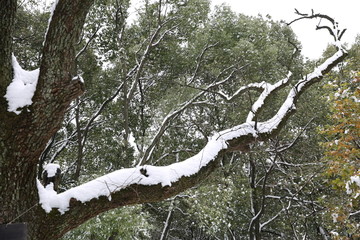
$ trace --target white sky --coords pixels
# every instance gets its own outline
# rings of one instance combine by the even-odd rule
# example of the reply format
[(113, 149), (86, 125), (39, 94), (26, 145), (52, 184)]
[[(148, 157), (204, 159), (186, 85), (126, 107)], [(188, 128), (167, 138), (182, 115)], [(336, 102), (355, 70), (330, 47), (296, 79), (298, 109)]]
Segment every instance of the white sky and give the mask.
[[(356, 35), (360, 34), (359, 19), (360, 0), (343, 0), (339, 1), (329, 0), (245, 0), (212, 0), (213, 6), (225, 3), (231, 7), (235, 12), (257, 16), (260, 12), (264, 17), (268, 14), (275, 20), (284, 20), (288, 22), (298, 17), (294, 13), (295, 8), (301, 12), (310, 13), (313, 8), (315, 13), (320, 13), (328, 15), (338, 21), (341, 29), (348, 28), (342, 40), (351, 44), (354, 42)], [(303, 49), (302, 53), (307, 57), (312, 58), (316, 58), (320, 57), (327, 44), (332, 41), (332, 37), (328, 34), (326, 30), (314, 31), (318, 20), (302, 20), (291, 25), (294, 31), (303, 45)]]

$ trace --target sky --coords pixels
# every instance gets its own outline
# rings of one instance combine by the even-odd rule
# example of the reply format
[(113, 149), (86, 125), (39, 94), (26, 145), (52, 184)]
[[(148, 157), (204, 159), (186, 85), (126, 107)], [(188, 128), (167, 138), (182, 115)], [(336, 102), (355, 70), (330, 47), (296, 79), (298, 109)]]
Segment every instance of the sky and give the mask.
[[(341, 29), (346, 28), (347, 30), (342, 40), (350, 44), (354, 43), (355, 37), (360, 33), (359, 18), (360, 0), (343, 0), (339, 1), (319, 0), (245, 0), (212, 0), (212, 7), (224, 3), (230, 6), (233, 11), (244, 14), (256, 16), (260, 14), (264, 16), (268, 14), (275, 20), (284, 20), (288, 22), (298, 17), (294, 12), (295, 8), (304, 13), (310, 13), (312, 8), (316, 14), (317, 13), (325, 14), (333, 18), (339, 22), (339, 26)], [(303, 46), (302, 52), (304, 56), (313, 59), (319, 58), (327, 45), (332, 42), (332, 37), (324, 30), (318, 31), (314, 30), (319, 20), (306, 20), (308, 19), (293, 23), (291, 26), (301, 42)]]

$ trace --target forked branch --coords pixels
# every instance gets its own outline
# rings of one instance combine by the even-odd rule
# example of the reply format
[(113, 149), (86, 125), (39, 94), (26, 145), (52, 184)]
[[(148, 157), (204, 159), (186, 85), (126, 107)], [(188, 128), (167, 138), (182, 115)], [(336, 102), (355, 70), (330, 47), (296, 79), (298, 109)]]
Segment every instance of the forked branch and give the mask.
[[(214, 134), (200, 152), (185, 160), (166, 166), (153, 166), (145, 165), (116, 171), (79, 186), (58, 194), (46, 189), (39, 182), (38, 186), (41, 206), (48, 212), (52, 213), (45, 216), (56, 220), (51, 222), (52, 224), (69, 222), (73, 219), (77, 219), (76, 225), (65, 226), (61, 229), (56, 225), (52, 226), (44, 224), (48, 229), (57, 229), (59, 235), (104, 211), (127, 205), (159, 201), (175, 195), (199, 183), (218, 167), (224, 154), (239, 150), (239, 146), (248, 145), (256, 141), (265, 141), (277, 134), (295, 111), (297, 102), (300, 96), (310, 86), (319, 81), (348, 55), (339, 42), (342, 34), (336, 35), (338, 51), (310, 73), (303, 78), (296, 81), (279, 109), (272, 117), (265, 121), (254, 123), (254, 116), (268, 99), (276, 93), (276, 89), (286, 85), (290, 75), (274, 84), (265, 83), (259, 87), (264, 90), (252, 107), (253, 114), (249, 114), (247, 121), (238, 125)], [(167, 119), (173, 118), (199, 99), (207, 91), (202, 91), (169, 115)], [(225, 83), (229, 78), (208, 85), (205, 89), (210, 90)], [(322, 17), (322, 14), (313, 14), (301, 16), (301, 18), (309, 18)], [(150, 146), (148, 153), (143, 159), (145, 163), (154, 147)], [(162, 127), (166, 128), (168, 124), (165, 119)], [(162, 136), (161, 130), (155, 138)], [(333, 26), (338, 25), (333, 20)], [(159, 141), (154, 139), (153, 144)], [(111, 192), (111, 201), (108, 197)]]
[[(303, 19), (320, 19), (320, 23), (316, 26), (316, 30), (325, 29), (329, 32), (331, 36), (333, 36), (335, 42), (339, 42), (344, 34), (346, 30), (346, 29), (341, 30), (338, 25), (338, 22), (337, 22), (332, 18), (327, 15), (318, 13), (315, 14), (313, 9), (311, 12), (311, 14), (307, 14), (299, 12), (296, 8), (295, 13), (300, 16), (300, 17), (288, 23), (289, 26), (293, 23)], [(329, 21), (330, 25), (331, 26), (325, 25), (320, 25), (322, 19)]]

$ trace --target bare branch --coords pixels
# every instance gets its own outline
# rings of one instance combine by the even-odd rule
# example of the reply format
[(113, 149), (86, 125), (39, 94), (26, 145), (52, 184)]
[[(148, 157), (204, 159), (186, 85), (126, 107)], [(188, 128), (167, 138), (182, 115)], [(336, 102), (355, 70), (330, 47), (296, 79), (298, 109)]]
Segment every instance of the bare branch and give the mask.
[(156, 40), (162, 29), (165, 25), (171, 21), (172, 21), (176, 18), (170, 18), (158, 25), (158, 26), (154, 32), (150, 37), (145, 50), (141, 57), (140, 61), (136, 58), (137, 65), (133, 68), (135, 76), (129, 91), (127, 94), (127, 99), (129, 102), (132, 98), (135, 92), (139, 82), (140, 78), (141, 75), (151, 49), (158, 45), (160, 42), (164, 37), (171, 29), (167, 31), (162, 35), (158, 41)]
[(217, 43), (208, 45), (204, 48), (203, 49), (199, 56), (197, 57), (196, 66), (195, 70), (192, 76), (188, 82), (187, 81), (187, 85), (191, 84), (195, 79), (196, 78), (200, 68), (202, 61), (202, 60), (204, 56), (206, 51), (207, 51), (211, 48), (216, 46), (217, 45), (219, 44)]
[(312, 117), (308, 122), (302, 129), (295, 138), (290, 144), (288, 144), (281, 146), (277, 147), (274, 149), (267, 150), (267, 151), (272, 152), (280, 153), (285, 151), (289, 149), (295, 145), (295, 144), (299, 139), (301, 135), (305, 132), (308, 126), (315, 118), (316, 117)]
[(174, 110), (165, 117), (158, 131), (154, 137), (153, 138), (147, 149), (146, 149), (142, 158), (138, 165), (138, 166), (147, 163), (150, 158), (155, 146), (157, 145), (161, 138), (164, 133), (173, 119), (175, 118), (185, 110), (194, 104), (198, 99), (204, 95), (213, 88), (214, 88), (228, 81), (232, 76), (235, 71), (234, 71), (230, 73), (230, 75), (223, 80), (216, 82), (211, 84), (205, 88), (191, 99), (181, 104), (179, 108), (175, 110)]
[(90, 128), (92, 124), (96, 119), (102, 112), (108, 104), (114, 100), (117, 97), (124, 85), (124, 83), (122, 83), (116, 90), (113, 94), (112, 96), (111, 96), (102, 103), (98, 109), (89, 120), (86, 125), (84, 131), (82, 142), (82, 145), (84, 145), (87, 139), (87, 136)]
[(327, 20), (330, 22), (331, 26), (323, 26), (317, 25), (315, 30), (326, 29), (334, 39), (336, 43), (340, 41), (342, 37), (346, 30), (347, 29), (340, 30), (338, 27), (338, 22), (337, 22), (332, 18), (327, 15), (318, 13), (316, 15), (312, 9), (312, 14), (308, 14), (300, 13), (296, 8), (295, 11), (296, 14), (302, 16), (296, 19), (295, 19), (288, 23), (288, 25), (291, 25), (293, 23), (303, 19), (311, 19), (318, 18)]
[(75, 61), (77, 61), (80, 56), (86, 51), (92, 40), (96, 37), (97, 33), (100, 29), (102, 27), (98, 26), (97, 28), (87, 41), (84, 47), (77, 53), (75, 57)]

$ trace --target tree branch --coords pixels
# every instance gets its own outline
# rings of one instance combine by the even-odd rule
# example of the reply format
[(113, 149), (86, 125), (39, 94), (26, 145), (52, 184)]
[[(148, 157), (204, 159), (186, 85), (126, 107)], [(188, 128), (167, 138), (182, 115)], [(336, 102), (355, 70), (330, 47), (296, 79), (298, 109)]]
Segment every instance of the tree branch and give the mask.
[(316, 30), (325, 29), (327, 29), (330, 34), (334, 38), (335, 42), (339, 42), (341, 39), (346, 30), (347, 29), (339, 30), (338, 26), (338, 22), (337, 22), (332, 18), (327, 15), (318, 13), (316, 14), (315, 15), (313, 9), (311, 13), (312, 14), (308, 14), (300, 13), (296, 8), (295, 11), (296, 14), (302, 16), (296, 19), (295, 19), (288, 23), (288, 25), (291, 25), (293, 23), (303, 19), (311, 19), (318, 18), (327, 20), (331, 23), (331, 27), (327, 26), (321, 26), (317, 25), (316, 28)]
[[(183, 161), (166, 166), (157, 167), (148, 165), (119, 170), (59, 194), (55, 193), (38, 183), (40, 202), (43, 209), (37, 207), (37, 215), (44, 216), (41, 231), (44, 236), (60, 236), (70, 229), (75, 227), (92, 217), (107, 210), (127, 205), (160, 201), (175, 195), (198, 184), (219, 166), (224, 154), (239, 150), (239, 146), (248, 145), (256, 141), (265, 141), (279, 132), (291, 115), (295, 112), (297, 101), (303, 92), (310, 86), (322, 79), (323, 75), (327, 73), (346, 57), (346, 51), (338, 45), (339, 49), (336, 53), (303, 79), (298, 80), (290, 90), (286, 99), (273, 117), (263, 122), (257, 122), (257, 128), (254, 127), (255, 123), (249, 119), (249, 121), (214, 134), (203, 149), (195, 155)], [(152, 142), (155, 143), (169, 120), (178, 114), (205, 93), (205, 91), (199, 93), (165, 118), (164, 123)], [(267, 91), (261, 98), (267, 100), (270, 95), (274, 95), (276, 91)], [(212, 88), (221, 85), (226, 79), (209, 85), (206, 89)], [(153, 148), (154, 144), (150, 145), (147, 156), (142, 159), (146, 160)], [(283, 85), (287, 81), (281, 80), (279, 86)], [(47, 221), (48, 217), (55, 221)], [(111, 192), (111, 201), (108, 197)]]

